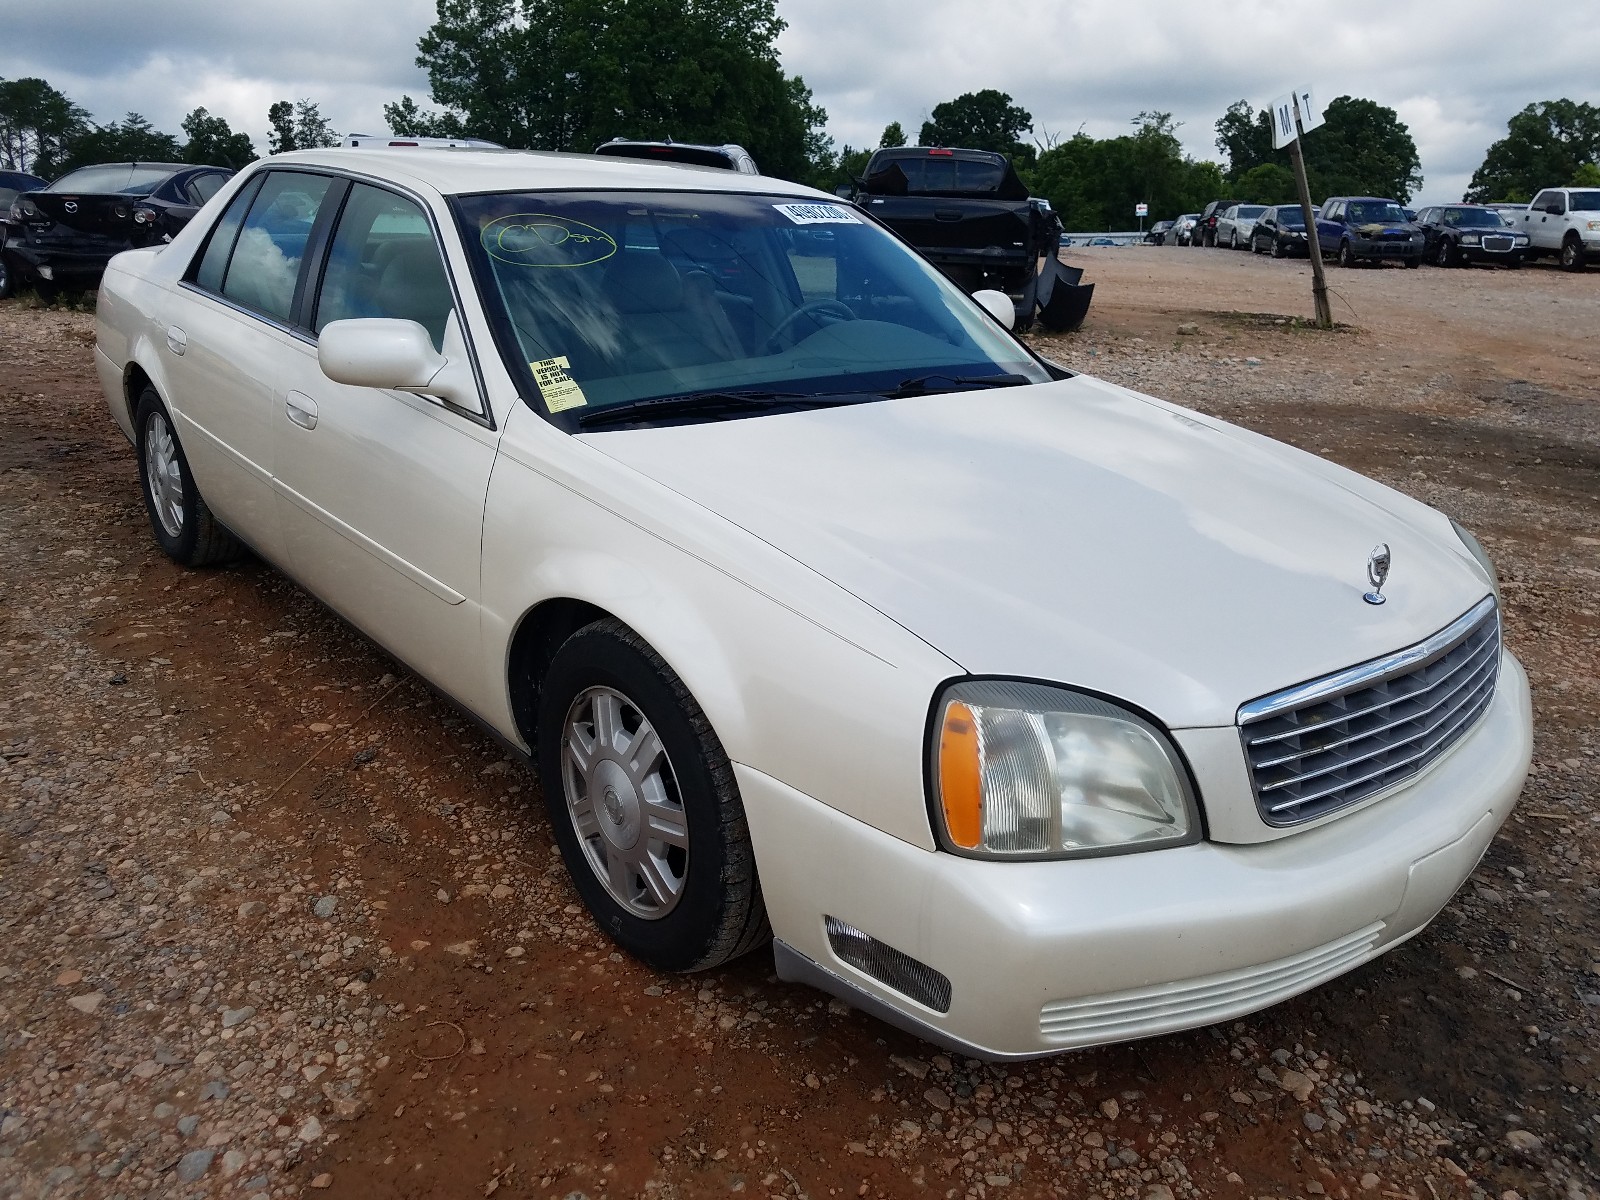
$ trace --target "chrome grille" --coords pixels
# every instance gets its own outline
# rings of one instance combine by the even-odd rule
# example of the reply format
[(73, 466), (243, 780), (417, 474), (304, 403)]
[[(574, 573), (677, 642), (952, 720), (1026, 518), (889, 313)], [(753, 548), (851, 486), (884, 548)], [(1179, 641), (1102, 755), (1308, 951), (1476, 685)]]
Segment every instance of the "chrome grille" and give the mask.
[(1240, 709), (1239, 722), (1259, 812), (1270, 825), (1285, 826), (1312, 820), (1360, 801), (1416, 775), (1458, 741), (1486, 711), (1494, 694), (1500, 659), (1500, 622), (1495, 600), (1488, 596), (1463, 617), (1414, 647), (1248, 703)]
[(1514, 243), (1513, 238), (1505, 235), (1488, 235), (1481, 239), (1482, 248), (1489, 251), (1502, 252), (1512, 250)]

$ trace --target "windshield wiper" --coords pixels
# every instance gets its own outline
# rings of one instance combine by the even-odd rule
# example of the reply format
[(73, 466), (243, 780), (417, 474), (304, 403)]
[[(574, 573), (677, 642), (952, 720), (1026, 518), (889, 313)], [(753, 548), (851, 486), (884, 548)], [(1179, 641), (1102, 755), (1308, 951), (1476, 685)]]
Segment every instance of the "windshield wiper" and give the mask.
[(715, 415), (733, 412), (743, 413), (795, 407), (832, 407), (857, 403), (879, 396), (856, 393), (811, 393), (756, 390), (730, 391), (715, 390), (647, 398), (583, 412), (577, 418), (580, 426), (585, 428), (661, 417)]
[[(1020, 386), (1036, 382), (1022, 374), (1008, 373), (979, 376), (957, 376), (937, 373), (903, 379), (896, 389), (882, 394), (888, 399), (898, 399), (935, 393), (977, 388)], [(936, 386), (936, 381), (942, 381)]]

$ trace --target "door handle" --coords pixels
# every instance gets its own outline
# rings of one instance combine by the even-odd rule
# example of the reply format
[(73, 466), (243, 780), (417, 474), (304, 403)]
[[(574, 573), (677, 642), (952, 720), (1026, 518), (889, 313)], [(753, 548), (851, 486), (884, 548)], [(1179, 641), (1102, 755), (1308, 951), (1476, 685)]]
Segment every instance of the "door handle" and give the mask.
[(287, 418), (293, 423), (305, 429), (314, 429), (318, 419), (318, 406), (311, 398), (296, 392), (290, 392), (286, 398), (285, 411)]
[(166, 341), (169, 348), (175, 355), (181, 356), (185, 353), (187, 344), (185, 332), (181, 328), (174, 326), (166, 330)]

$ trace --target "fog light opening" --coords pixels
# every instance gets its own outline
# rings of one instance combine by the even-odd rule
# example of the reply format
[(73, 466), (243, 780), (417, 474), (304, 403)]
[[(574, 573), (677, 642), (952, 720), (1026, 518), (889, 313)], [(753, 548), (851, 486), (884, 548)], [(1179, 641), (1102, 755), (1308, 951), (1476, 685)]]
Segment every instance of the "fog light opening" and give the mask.
[(934, 1011), (948, 1013), (951, 1003), (951, 984), (948, 977), (931, 967), (833, 916), (825, 916), (825, 925), (830, 947), (840, 960), (860, 970), (891, 989)]

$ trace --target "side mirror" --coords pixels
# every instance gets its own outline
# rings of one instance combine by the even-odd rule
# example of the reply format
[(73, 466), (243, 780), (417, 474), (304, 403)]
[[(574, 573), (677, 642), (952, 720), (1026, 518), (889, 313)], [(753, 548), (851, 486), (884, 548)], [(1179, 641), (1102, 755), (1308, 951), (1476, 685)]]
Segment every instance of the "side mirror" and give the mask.
[(846, 199), (852, 198), (853, 188), (851, 184), (844, 184), (834, 188), (834, 194), (838, 197)]
[(482, 405), (456, 314), (450, 313), (444, 340), (447, 354), (436, 352), (426, 328), (414, 321), (391, 318), (365, 318), (334, 321), (323, 328), (318, 339), (318, 361), (323, 372), (330, 380), (348, 385), (415, 392), (434, 396), (481, 415)]
[(1545, 206), (1545, 212), (1551, 215), (1561, 216), (1565, 214), (1564, 206), (1558, 202), (1550, 203)]
[(1014, 329), (1016, 313), (1014, 304), (1006, 293), (992, 289), (982, 289), (972, 293), (970, 297), (1008, 330)]

